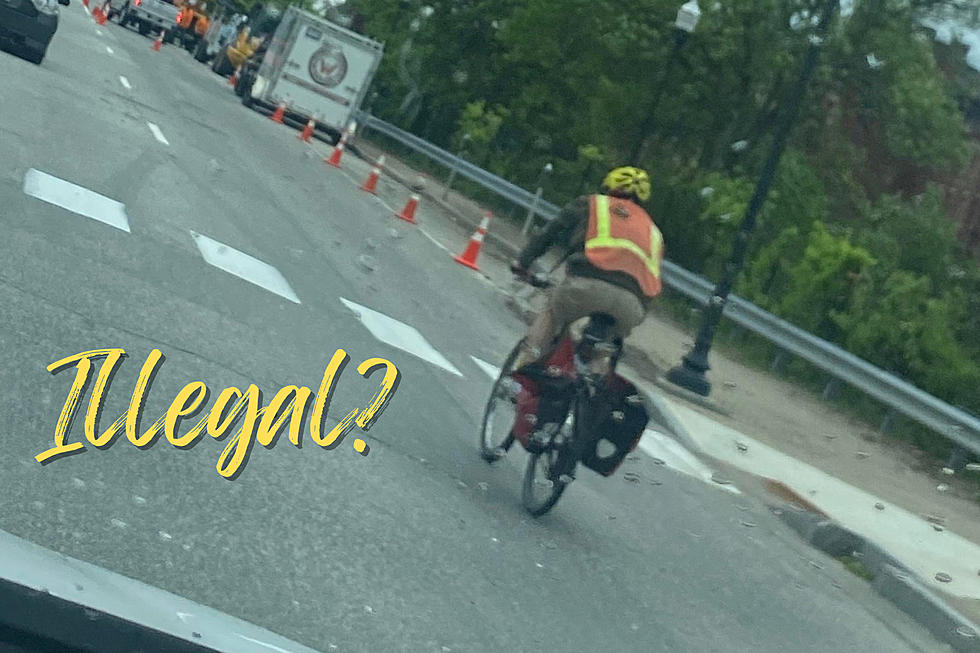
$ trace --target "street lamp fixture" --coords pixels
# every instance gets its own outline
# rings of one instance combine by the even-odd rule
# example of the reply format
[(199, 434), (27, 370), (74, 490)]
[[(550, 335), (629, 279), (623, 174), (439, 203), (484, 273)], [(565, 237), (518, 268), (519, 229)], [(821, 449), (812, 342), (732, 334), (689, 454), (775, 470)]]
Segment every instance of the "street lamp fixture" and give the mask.
[(694, 31), (700, 19), (701, 13), (697, 0), (689, 0), (679, 8), (674, 24), (676, 31), (674, 44), (655, 88), (654, 94), (639, 131), (631, 155), (631, 159), (634, 163), (638, 163), (644, 147), (647, 135), (653, 124), (655, 114), (666, 86), (666, 81), (669, 79), (680, 50)]
[(743, 267), (750, 238), (753, 232), (758, 214), (766, 200), (789, 135), (797, 116), (811, 76), (815, 68), (824, 36), (837, 9), (839, 0), (824, 0), (822, 10), (817, 23), (816, 34), (811, 36), (801, 71), (778, 117), (770, 152), (763, 166), (761, 174), (736, 235), (731, 257), (725, 266), (722, 277), (713, 291), (703, 315), (703, 320), (693, 347), (682, 359), (682, 364), (671, 369), (666, 376), (667, 381), (703, 396), (708, 396), (712, 388), (705, 374), (709, 368), (708, 355), (712, 345), (715, 332), (734, 284)]
[(701, 15), (701, 11), (696, 0), (690, 0), (680, 7), (675, 22), (677, 29), (688, 34), (692, 33), (695, 29)]

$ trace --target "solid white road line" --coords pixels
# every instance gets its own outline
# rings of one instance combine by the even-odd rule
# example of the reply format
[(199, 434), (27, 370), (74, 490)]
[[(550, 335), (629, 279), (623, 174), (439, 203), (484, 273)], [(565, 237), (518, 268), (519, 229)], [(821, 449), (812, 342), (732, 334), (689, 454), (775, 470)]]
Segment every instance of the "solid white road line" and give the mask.
[(96, 29), (96, 31), (97, 35), (102, 36), (103, 34), (103, 33), (100, 29)]
[(131, 90), (132, 86), (128, 80), (125, 76), (119, 76), (119, 80), (122, 86), (128, 90)]
[(90, 9), (83, 4), (81, 6), (86, 13), (90, 15)]
[(129, 233), (130, 230), (124, 204), (85, 188), (32, 168), (24, 175), (23, 192), (28, 195), (86, 217), (88, 217)]
[(477, 365), (484, 372), (494, 381), (500, 376), (500, 368), (493, 365), (476, 357), (471, 355), (470, 357)]
[(114, 50), (110, 47), (109, 46), (105, 46), (107, 53), (111, 55), (114, 54)]
[(289, 284), (280, 272), (274, 267), (251, 256), (201, 234), (190, 231), (201, 254), (206, 262), (233, 275), (285, 298), (297, 304), (301, 303)]
[(462, 377), (462, 373), (430, 344), (415, 328), (373, 310), (341, 297), (340, 300), (356, 315), (375, 338), (444, 369), (455, 375)]
[(165, 138), (159, 127), (155, 124), (151, 122), (146, 122), (151, 132), (156, 139), (156, 140), (165, 145), (170, 145), (169, 141)]

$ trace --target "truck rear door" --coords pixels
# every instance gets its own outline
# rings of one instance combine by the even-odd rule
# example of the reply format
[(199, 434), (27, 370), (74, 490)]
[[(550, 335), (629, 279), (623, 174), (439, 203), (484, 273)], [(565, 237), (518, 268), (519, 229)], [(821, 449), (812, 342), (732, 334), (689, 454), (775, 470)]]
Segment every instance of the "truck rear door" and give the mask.
[(269, 94), (279, 100), (288, 100), (291, 111), (316, 118), (319, 123), (339, 130), (345, 127), (360, 99), (363, 86), (373, 73), (379, 53), (349, 39), (343, 33), (335, 31), (325, 25), (299, 20), (295, 28), (292, 44), (288, 44), (281, 74)]

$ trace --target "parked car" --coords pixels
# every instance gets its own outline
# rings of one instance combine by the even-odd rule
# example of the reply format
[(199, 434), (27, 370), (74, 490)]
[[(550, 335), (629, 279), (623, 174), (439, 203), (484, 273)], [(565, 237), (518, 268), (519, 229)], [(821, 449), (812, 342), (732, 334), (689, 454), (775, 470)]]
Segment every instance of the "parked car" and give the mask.
[(0, 5), (0, 40), (11, 42), (20, 47), (25, 58), (35, 64), (40, 64), (45, 57), (47, 48), (57, 29), (59, 16), (59, 5), (68, 6), (70, 0), (1, 0)]

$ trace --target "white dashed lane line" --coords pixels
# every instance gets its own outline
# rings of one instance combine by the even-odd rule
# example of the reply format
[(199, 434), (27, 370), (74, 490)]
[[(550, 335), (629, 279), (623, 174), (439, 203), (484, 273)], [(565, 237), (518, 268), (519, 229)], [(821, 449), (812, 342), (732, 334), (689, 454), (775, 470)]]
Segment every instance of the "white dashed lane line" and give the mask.
[(403, 323), (388, 316), (341, 297), (340, 301), (352, 311), (375, 338), (381, 341), (446, 370), (455, 375), (462, 377), (462, 373), (427, 341), (415, 328)]
[(207, 263), (222, 270), (298, 304), (302, 303), (278, 269), (262, 261), (222, 243), (192, 231), (191, 234), (194, 239), (199, 251)]
[(156, 124), (151, 122), (147, 122), (148, 127), (156, 140), (165, 145), (169, 146), (170, 144), (163, 134), (160, 129)]
[(89, 218), (99, 221), (128, 233), (130, 229), (124, 205), (117, 201), (75, 184), (32, 168), (24, 175), (23, 192), (30, 196)]
[(125, 76), (119, 76), (119, 80), (122, 86), (128, 90), (131, 90), (132, 88), (131, 84)]
[(114, 54), (114, 50), (110, 47), (109, 46), (105, 46), (107, 53), (111, 55)]

